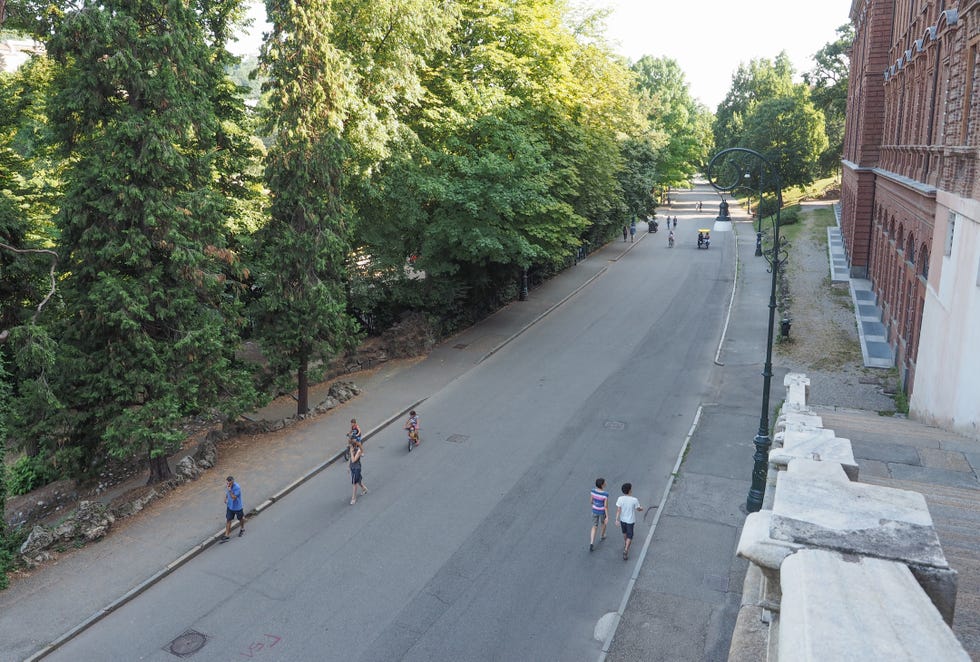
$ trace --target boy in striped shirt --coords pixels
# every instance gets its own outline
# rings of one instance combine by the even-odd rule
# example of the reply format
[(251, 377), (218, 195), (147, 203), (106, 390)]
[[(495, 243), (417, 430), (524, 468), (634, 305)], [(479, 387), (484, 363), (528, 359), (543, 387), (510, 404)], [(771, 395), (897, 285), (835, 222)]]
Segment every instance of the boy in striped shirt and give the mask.
[(601, 535), (600, 540), (606, 539), (606, 529), (608, 520), (607, 501), (609, 496), (605, 489), (605, 478), (597, 478), (595, 482), (595, 487), (591, 491), (590, 496), (593, 524), (591, 530), (589, 550), (594, 551), (594, 543), (597, 530), (601, 521)]

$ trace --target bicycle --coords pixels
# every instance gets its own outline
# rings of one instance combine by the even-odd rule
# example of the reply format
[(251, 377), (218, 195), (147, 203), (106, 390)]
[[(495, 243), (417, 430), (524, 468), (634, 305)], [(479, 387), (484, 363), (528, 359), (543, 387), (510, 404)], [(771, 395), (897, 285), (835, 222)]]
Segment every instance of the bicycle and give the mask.
[(408, 418), (402, 428), (408, 431), (408, 451), (411, 452), (413, 448), (418, 446), (420, 442), (419, 429), (419, 422), (415, 410), (411, 410)]

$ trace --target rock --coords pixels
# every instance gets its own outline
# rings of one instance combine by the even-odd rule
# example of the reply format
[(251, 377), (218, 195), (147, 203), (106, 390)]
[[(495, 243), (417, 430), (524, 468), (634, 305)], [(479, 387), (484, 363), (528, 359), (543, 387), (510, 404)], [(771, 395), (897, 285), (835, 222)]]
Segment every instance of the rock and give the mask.
[(205, 441), (201, 442), (198, 447), (193, 456), (196, 464), (200, 469), (205, 470), (212, 468), (217, 463), (217, 449), (213, 440), (206, 438)]
[(76, 533), (87, 541), (92, 541), (104, 537), (107, 533), (115, 519), (105, 506), (99, 502), (87, 501), (82, 501), (73, 516), (77, 524)]
[(126, 517), (139, 512), (150, 502), (157, 498), (159, 494), (155, 489), (151, 489), (150, 491), (135, 499), (129, 500), (112, 510), (113, 515), (118, 518)]
[(28, 537), (22, 545), (20, 549), (20, 554), (25, 558), (25, 563), (29, 557), (33, 558), (54, 543), (54, 537), (51, 531), (40, 525), (35, 525)]
[(197, 464), (192, 456), (185, 456), (175, 465), (175, 474), (184, 481), (191, 481), (198, 478), (202, 471)]

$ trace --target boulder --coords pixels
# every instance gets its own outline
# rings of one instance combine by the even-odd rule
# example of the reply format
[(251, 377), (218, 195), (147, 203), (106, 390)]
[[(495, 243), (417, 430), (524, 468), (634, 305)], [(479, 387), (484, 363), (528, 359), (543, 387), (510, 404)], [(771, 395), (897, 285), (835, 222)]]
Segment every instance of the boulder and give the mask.
[(174, 474), (183, 482), (196, 480), (202, 472), (192, 456), (186, 456), (176, 463)]
[(89, 542), (102, 538), (106, 535), (115, 519), (103, 503), (91, 501), (82, 501), (72, 516), (77, 525), (76, 534)]
[(200, 443), (193, 456), (196, 464), (200, 469), (205, 470), (214, 467), (217, 461), (217, 448), (213, 440), (211, 440), (210, 436)]
[(35, 525), (28, 537), (22, 545), (19, 551), (24, 558), (26, 563), (28, 558), (33, 558), (49, 547), (54, 543), (54, 536), (50, 530), (40, 525)]

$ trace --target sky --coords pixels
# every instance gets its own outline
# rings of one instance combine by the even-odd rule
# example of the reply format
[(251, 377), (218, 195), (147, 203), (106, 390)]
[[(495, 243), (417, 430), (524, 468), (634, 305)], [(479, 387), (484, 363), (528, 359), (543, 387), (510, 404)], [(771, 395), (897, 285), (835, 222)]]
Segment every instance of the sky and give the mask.
[[(588, 6), (611, 9), (606, 34), (615, 51), (634, 61), (646, 55), (675, 59), (684, 73), (692, 95), (713, 111), (729, 91), (733, 74), (741, 64), (757, 58), (773, 59), (785, 49), (798, 75), (813, 68), (812, 55), (825, 45), (836, 40), (836, 28), (847, 23), (852, 0), (819, 0), (815, 3), (798, 0), (576, 0)], [(256, 20), (251, 32), (230, 48), (239, 55), (258, 53), (262, 30), (266, 29), (264, 3), (254, 3), (251, 14)]]

